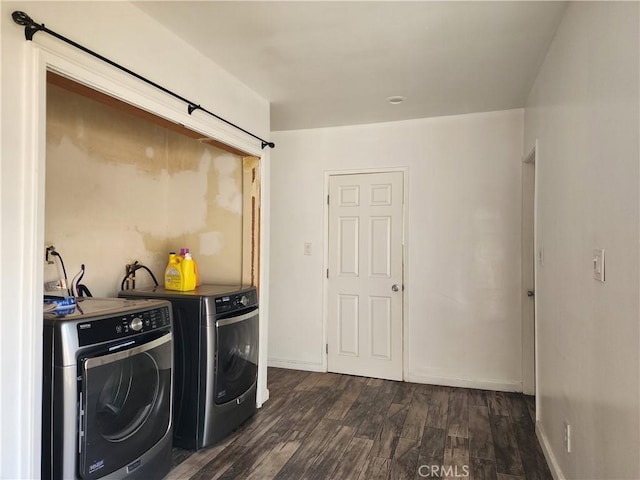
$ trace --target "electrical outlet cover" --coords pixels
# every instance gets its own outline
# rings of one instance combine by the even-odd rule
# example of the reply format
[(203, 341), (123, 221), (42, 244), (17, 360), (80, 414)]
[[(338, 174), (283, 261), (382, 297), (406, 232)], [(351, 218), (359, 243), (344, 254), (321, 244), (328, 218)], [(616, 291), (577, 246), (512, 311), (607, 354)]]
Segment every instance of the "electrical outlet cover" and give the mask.
[(593, 275), (594, 279), (604, 283), (605, 281), (605, 249), (596, 249), (593, 253)]
[(571, 425), (565, 419), (564, 426), (564, 435), (565, 447), (566, 453), (571, 453)]

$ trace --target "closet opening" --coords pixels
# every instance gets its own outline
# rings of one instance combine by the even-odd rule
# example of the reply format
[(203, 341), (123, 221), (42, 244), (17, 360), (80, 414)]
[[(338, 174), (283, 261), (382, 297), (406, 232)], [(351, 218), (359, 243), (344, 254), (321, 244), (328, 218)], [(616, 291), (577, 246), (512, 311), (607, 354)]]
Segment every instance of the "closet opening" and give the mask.
[[(152, 270), (161, 281), (169, 252), (187, 247), (198, 262), (202, 283), (259, 285), (260, 254), (260, 158), (186, 127), (48, 70), (47, 75), (45, 213), (44, 248), (53, 245), (64, 257), (69, 279), (85, 264), (84, 282), (95, 296), (116, 296), (126, 266), (137, 260)], [(62, 278), (58, 263), (44, 265), (44, 285)], [(136, 286), (151, 285), (151, 279), (140, 269)]]

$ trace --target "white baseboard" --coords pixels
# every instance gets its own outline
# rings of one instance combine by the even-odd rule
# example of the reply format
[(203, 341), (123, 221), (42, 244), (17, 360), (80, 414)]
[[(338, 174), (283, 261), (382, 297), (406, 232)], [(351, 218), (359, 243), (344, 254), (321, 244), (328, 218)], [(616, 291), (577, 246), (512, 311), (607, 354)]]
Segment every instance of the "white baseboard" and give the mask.
[[(507, 381), (457, 378), (423, 374), (419, 373), (409, 373), (405, 376), (404, 381), (409, 382), (447, 386), (488, 390), (512, 392), (522, 392), (522, 383), (515, 381), (511, 382)], [(270, 358), (267, 363), (269, 367), (272, 367), (317, 372), (327, 372), (321, 363), (307, 362), (297, 360), (274, 358)]]
[(438, 385), (454, 387), (471, 388), (476, 389), (511, 392), (522, 392), (522, 383), (515, 381), (503, 381), (493, 380), (475, 379), (459, 378), (431, 375), (413, 372), (415, 373), (408, 373), (405, 377), (405, 381), (409, 382)]
[(540, 442), (543, 452), (554, 480), (565, 480), (565, 476), (560, 468), (556, 458), (549, 444), (548, 440), (541, 423), (538, 420), (535, 425), (535, 429), (537, 437)]
[(302, 361), (295, 360), (283, 359), (272, 358), (267, 360), (267, 366), (272, 367), (290, 369), (307, 371), (318, 372), (324, 372), (326, 371), (321, 363), (306, 362)]

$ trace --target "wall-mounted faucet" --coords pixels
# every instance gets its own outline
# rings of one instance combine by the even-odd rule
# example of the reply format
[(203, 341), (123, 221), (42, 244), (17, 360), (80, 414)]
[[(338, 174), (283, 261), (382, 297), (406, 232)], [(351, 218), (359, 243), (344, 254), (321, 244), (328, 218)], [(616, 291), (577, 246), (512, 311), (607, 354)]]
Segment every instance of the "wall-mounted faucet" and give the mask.
[(46, 247), (45, 255), (45, 259), (48, 265), (49, 264), (54, 264), (54, 260), (50, 258), (50, 254), (54, 255), (58, 252), (55, 252), (55, 246), (51, 245), (51, 246)]

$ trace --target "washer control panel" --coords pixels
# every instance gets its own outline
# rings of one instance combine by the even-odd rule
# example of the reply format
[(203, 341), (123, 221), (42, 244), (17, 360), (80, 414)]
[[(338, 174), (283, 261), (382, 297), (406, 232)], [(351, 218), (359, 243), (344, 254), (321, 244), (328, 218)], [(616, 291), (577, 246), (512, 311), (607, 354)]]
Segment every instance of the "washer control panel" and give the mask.
[(169, 327), (171, 323), (170, 310), (169, 306), (136, 312), (117, 314), (111, 317), (92, 320), (78, 323), (77, 327), (79, 344), (81, 346), (95, 344), (144, 333), (158, 329)]
[(221, 296), (215, 298), (215, 306), (216, 314), (229, 313), (251, 307), (256, 307), (258, 303), (257, 292), (256, 288), (244, 292)]

